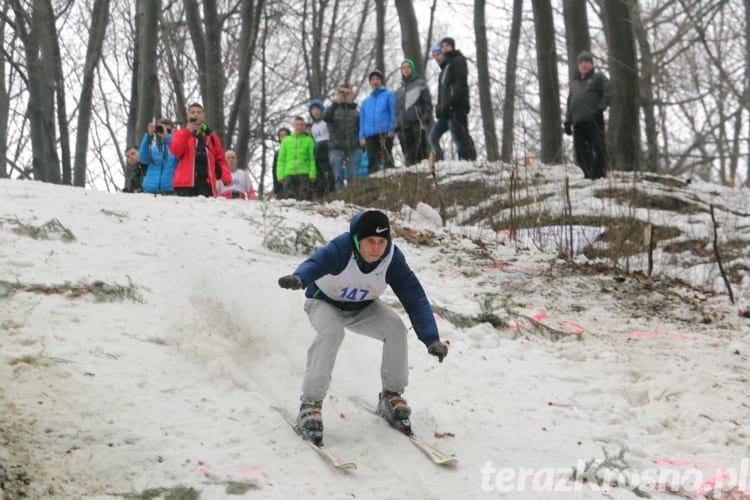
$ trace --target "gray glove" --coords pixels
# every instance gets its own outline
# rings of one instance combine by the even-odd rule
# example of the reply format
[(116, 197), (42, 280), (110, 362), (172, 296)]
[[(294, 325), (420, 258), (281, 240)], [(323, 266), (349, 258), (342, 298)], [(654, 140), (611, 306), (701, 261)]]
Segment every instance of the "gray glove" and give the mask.
[(447, 356), (448, 350), (448, 344), (440, 341), (434, 341), (428, 348), (428, 354), (438, 357), (439, 362), (442, 363), (444, 358)]
[(293, 290), (300, 289), (304, 288), (304, 285), (301, 280), (297, 277), (293, 275), (287, 275), (278, 279), (278, 283), (280, 287)]

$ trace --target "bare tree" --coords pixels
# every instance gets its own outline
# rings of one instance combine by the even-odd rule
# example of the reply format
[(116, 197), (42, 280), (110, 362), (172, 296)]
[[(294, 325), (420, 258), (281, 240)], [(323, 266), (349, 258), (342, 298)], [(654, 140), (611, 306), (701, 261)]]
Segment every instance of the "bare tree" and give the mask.
[(502, 116), (503, 122), (501, 160), (508, 163), (512, 161), (513, 156), (514, 126), (516, 94), (516, 80), (517, 64), (522, 18), (522, 10), (523, 0), (513, 0), (512, 16), (508, 52), (506, 60), (505, 73), (505, 96), (503, 102), (503, 108)]
[(26, 78), (28, 91), (28, 111), (32, 150), (32, 172), (36, 180), (56, 183), (60, 183), (59, 159), (56, 148), (55, 119), (55, 79), (52, 64), (54, 57), (51, 49), (53, 32), (50, 28), (53, 24), (53, 17), (48, 8), (49, 4), (43, 0), (34, 0), (30, 15), (19, 0), (9, 0), (15, 16), (14, 28), (25, 49)]
[(375, 66), (382, 71), (387, 79), (387, 70), (385, 66), (385, 54), (384, 50), (385, 44), (385, 28), (386, 6), (386, 0), (375, 0), (376, 12), (376, 26), (375, 49)]
[(109, 0), (95, 0), (91, 17), (91, 24), (83, 75), (83, 81), (79, 106), (78, 125), (76, 141), (73, 182), (75, 186), (85, 187), (86, 171), (87, 161), (86, 163), (91, 115), (91, 110), (93, 95), (95, 70), (102, 53), (102, 46), (107, 27), (109, 16)]
[(139, 49), (137, 66), (139, 70), (137, 80), (138, 84), (136, 110), (137, 108), (137, 117), (135, 130), (142, 133), (145, 129), (146, 123), (155, 119), (160, 112), (156, 107), (156, 90), (159, 84), (157, 61), (157, 48), (159, 39), (158, 32), (158, 23), (161, 0), (148, 1), (140, 0), (136, 23), (138, 25)]
[(559, 85), (557, 69), (557, 57), (553, 16), (550, 0), (532, 0), (536, 40), (537, 63), (539, 87), (541, 126), (541, 162), (546, 163), (559, 163), (562, 159), (562, 136), (560, 110)]
[(658, 77), (658, 68), (654, 61), (651, 45), (648, 39), (648, 35), (642, 23), (638, 0), (633, 0), (633, 26), (641, 58), (641, 67), (639, 83), (640, 108), (643, 114), (644, 122), (646, 146), (645, 169), (649, 171), (658, 172), (660, 168), (658, 157), (658, 139), (657, 120), (655, 114), (655, 103), (653, 85), (654, 79)]
[(474, 7), (474, 25), (476, 41), (478, 84), (481, 114), (484, 132), (487, 160), (493, 162), (498, 161), (500, 157), (495, 126), (495, 120), (490, 90), (491, 81), (488, 63), (488, 49), (485, 19), (485, 0), (475, 0)]
[[(750, 111), (750, 0), (743, 0), (744, 14), (744, 24), (745, 30), (744, 35), (744, 56), (745, 58), (744, 63), (745, 67), (744, 76), (744, 83), (745, 93), (742, 102), (746, 111)], [(750, 188), (750, 154), (746, 158), (745, 186)], [(750, 120), (748, 120), (747, 138), (745, 142), (745, 148), (750, 151)]]
[(231, 107), (228, 119), (226, 143), (229, 145), (233, 144), (232, 139), (235, 135), (235, 126), (238, 131), (234, 148), (238, 158), (239, 165), (246, 166), (248, 161), (248, 152), (250, 136), (250, 74), (253, 60), (255, 56), (256, 45), (259, 34), (260, 23), (265, 5), (264, 0), (241, 0), (241, 31), (238, 49), (239, 55), (239, 61), (237, 91)]
[[(7, 56), (4, 50), (0, 62), (0, 178), (5, 178), (9, 177), (7, 164), (8, 146), (8, 128), (10, 109), (10, 96), (6, 82), (6, 67), (10, 61), (7, 61)], [(0, 39), (5, 40), (5, 31), (7, 15), (9, 7), (8, 3), (4, 2), (2, 9), (2, 18), (0, 21)]]
[(631, 8), (626, 0), (604, 0), (603, 5), (605, 28), (609, 44), (609, 56), (613, 97), (609, 118), (608, 149), (611, 153), (610, 158), (611, 167), (620, 170), (639, 170), (639, 159), (638, 72), (633, 29)]
[(394, 0), (400, 23), (401, 33), (402, 49), (405, 57), (412, 59), (415, 63), (415, 67), (419, 69), (421, 74), (424, 74), (424, 61), (422, 53), (417, 20), (412, 0)]
[(577, 67), (577, 56), (582, 50), (591, 51), (591, 42), (586, 4), (586, 0), (563, 0), (563, 15), (565, 26), (566, 47), (568, 60), (569, 74), (569, 80), (572, 80), (578, 72)]

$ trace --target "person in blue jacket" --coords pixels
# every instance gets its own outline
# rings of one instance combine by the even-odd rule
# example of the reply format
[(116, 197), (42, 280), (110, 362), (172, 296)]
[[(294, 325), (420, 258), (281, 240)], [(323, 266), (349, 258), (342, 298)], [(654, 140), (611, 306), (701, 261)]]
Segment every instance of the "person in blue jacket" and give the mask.
[(396, 121), (395, 106), (395, 94), (384, 86), (384, 75), (379, 69), (371, 71), (368, 78), (373, 91), (362, 103), (360, 113), (359, 139), (361, 146), (365, 147), (369, 160), (369, 174), (378, 172), (381, 162), (384, 168), (394, 168), (392, 152)]
[(412, 412), (402, 395), (408, 382), (407, 328), (397, 314), (379, 299), (389, 285), (403, 305), (417, 336), (426, 345), (428, 354), (436, 356), (441, 363), (448, 352), (448, 343), (441, 342), (430, 304), (420, 283), (391, 237), (391, 226), (387, 215), (376, 209), (357, 214), (351, 221), (349, 231), (338, 236), (299, 265), (293, 274), (279, 278), (279, 286), (289, 289), (306, 289), (305, 311), (317, 334), (308, 351), (306, 367), (302, 390), (300, 411), (296, 423), (304, 437), (318, 444), (322, 443), (323, 424), (321, 411), (322, 403), (328, 389), (337, 353), (345, 334), (345, 329), (380, 340), (383, 344), (381, 367), (382, 390), (379, 395), (378, 410), (391, 425), (405, 431), (410, 431), (408, 418)]
[(173, 179), (174, 173), (177, 163), (177, 158), (170, 153), (169, 147), (172, 137), (173, 124), (169, 119), (161, 118), (155, 124), (150, 122), (147, 127), (147, 131), (141, 142), (139, 152), (139, 161), (148, 167), (142, 183), (143, 192), (158, 194), (174, 194)]

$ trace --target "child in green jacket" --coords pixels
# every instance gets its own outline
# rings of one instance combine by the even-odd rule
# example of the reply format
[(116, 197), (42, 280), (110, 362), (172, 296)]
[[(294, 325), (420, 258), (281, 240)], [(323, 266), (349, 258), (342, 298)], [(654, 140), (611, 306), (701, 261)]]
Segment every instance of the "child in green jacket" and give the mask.
[(293, 122), (294, 132), (283, 139), (279, 152), (277, 162), (277, 179), (283, 186), (279, 198), (293, 198), (299, 200), (310, 200), (317, 175), (315, 159), (315, 141), (306, 131), (306, 126), (303, 118), (297, 115)]

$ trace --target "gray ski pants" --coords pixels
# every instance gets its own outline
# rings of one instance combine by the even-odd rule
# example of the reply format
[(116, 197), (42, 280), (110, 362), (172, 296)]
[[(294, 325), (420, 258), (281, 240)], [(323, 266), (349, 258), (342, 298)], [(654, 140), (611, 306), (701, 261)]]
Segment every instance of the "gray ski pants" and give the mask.
[(306, 370), (302, 388), (302, 400), (317, 401), (323, 400), (329, 387), (338, 350), (344, 338), (346, 328), (354, 332), (377, 339), (383, 342), (381, 366), (381, 379), (384, 390), (402, 393), (408, 382), (408, 367), (407, 330), (401, 318), (378, 299), (361, 311), (342, 311), (326, 301), (317, 299), (307, 299), (304, 308), (317, 335), (308, 350)]

